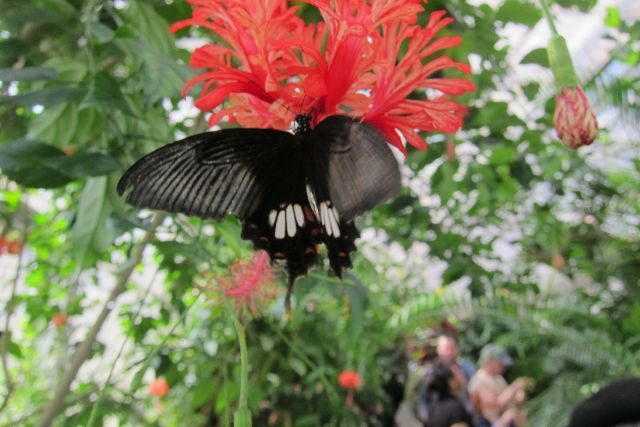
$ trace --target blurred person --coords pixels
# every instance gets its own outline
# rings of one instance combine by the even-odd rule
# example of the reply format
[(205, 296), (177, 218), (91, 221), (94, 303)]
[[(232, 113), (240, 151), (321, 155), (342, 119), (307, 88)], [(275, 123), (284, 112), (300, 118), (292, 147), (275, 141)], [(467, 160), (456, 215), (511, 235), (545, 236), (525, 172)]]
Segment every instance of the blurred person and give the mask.
[(420, 402), (418, 398), (419, 389), (432, 365), (436, 355), (435, 349), (431, 343), (427, 341), (420, 347), (414, 346), (408, 339), (405, 343), (405, 350), (408, 356), (412, 356), (407, 366), (408, 373), (404, 391), (404, 398), (399, 407), (395, 415), (395, 422), (398, 427), (422, 427), (421, 419), (425, 416), (427, 410), (425, 402)]
[(438, 358), (449, 366), (457, 380), (462, 385), (458, 397), (465, 407), (468, 412), (472, 413), (472, 407), (467, 390), (467, 386), (471, 378), (475, 373), (475, 366), (467, 360), (460, 358), (458, 346), (455, 338), (449, 335), (442, 335), (437, 339), (436, 352)]
[(525, 398), (525, 389), (530, 385), (531, 380), (527, 378), (518, 378), (512, 384), (508, 384), (503, 375), (506, 369), (513, 364), (513, 360), (501, 346), (493, 344), (487, 344), (481, 351), (478, 363), (480, 367), (469, 382), (468, 389), (469, 393), (474, 393), (480, 386), (485, 386), (496, 394), (497, 399), (497, 403), (501, 408), (505, 408), (512, 404), (522, 404)]
[(571, 415), (568, 427), (632, 427), (640, 426), (640, 378), (632, 377), (613, 382), (604, 387), (575, 407)]
[(524, 413), (517, 408), (523, 404), (526, 398), (525, 390), (531, 384), (531, 380), (526, 378), (519, 378), (509, 385), (503, 376), (506, 369), (513, 364), (513, 360), (502, 347), (494, 344), (489, 344), (482, 349), (479, 360), (480, 367), (469, 382), (468, 391), (475, 408), (474, 425), (478, 427), (504, 427), (519, 426), (524, 424)]
[(510, 407), (501, 413), (496, 402), (496, 395), (490, 390), (483, 389), (487, 386), (485, 384), (471, 394), (470, 398), (474, 409), (474, 413), (472, 419), (472, 423), (473, 427), (518, 427), (525, 424), (524, 416), (517, 407)]
[(422, 421), (425, 427), (471, 427), (471, 418), (461, 401), (456, 397), (463, 386), (453, 372), (449, 365), (443, 361), (436, 361), (430, 368), (422, 383), (418, 396), (419, 401), (425, 402), (427, 411)]

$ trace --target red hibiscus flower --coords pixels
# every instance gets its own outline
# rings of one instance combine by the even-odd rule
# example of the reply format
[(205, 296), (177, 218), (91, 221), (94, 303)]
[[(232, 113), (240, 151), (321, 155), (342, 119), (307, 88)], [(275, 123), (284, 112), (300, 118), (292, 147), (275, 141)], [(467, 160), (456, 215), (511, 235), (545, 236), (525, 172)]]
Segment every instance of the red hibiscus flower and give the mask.
[(361, 384), (361, 380), (360, 376), (357, 372), (349, 370), (344, 370), (339, 374), (338, 381), (340, 386), (346, 389), (355, 389), (359, 388)]
[[(419, 149), (426, 149), (426, 144), (419, 131), (453, 133), (461, 127), (464, 107), (447, 98), (475, 90), (473, 84), (463, 78), (432, 78), (434, 73), (451, 67), (469, 74), (470, 68), (445, 56), (436, 56), (441, 50), (459, 45), (462, 38), (455, 36), (435, 37), (438, 32), (453, 21), (441, 11), (432, 13), (425, 28), (417, 24), (416, 18), (423, 8), (420, 0), (303, 0), (320, 11), (323, 21), (316, 24), (306, 24), (296, 13), (297, 7), (289, 5), (286, 0), (188, 0), (194, 7), (192, 18), (172, 24), (171, 31), (177, 31), (192, 24), (212, 30), (223, 43), (204, 45), (193, 52), (190, 66), (207, 70), (187, 83), (184, 89), (185, 94), (195, 85), (202, 83), (201, 93), (195, 102), (198, 109), (213, 111), (208, 124), (214, 125), (226, 116), (229, 121), (248, 127), (287, 129), (297, 112), (311, 113), (315, 122), (334, 114), (348, 115), (365, 121), (381, 130), (391, 143), (406, 153), (405, 142)], [(414, 90), (427, 94), (427, 99), (406, 99)]]

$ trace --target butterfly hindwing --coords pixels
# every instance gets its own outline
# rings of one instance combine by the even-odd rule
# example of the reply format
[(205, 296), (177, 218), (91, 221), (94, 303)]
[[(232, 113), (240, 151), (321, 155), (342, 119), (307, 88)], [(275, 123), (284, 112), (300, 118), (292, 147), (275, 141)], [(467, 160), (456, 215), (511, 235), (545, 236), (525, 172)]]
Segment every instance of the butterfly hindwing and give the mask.
[(265, 196), (268, 179), (276, 165), (276, 160), (285, 152), (294, 150), (296, 144), (294, 136), (286, 132), (264, 129), (227, 129), (195, 135), (160, 148), (137, 161), (120, 179), (117, 189), (120, 195), (131, 189), (126, 196), (126, 201), (139, 207), (152, 208), (221, 220), (229, 214), (233, 213), (244, 220), (256, 210)]
[(384, 136), (378, 131), (369, 125), (346, 116), (330, 116), (317, 125), (310, 135), (314, 152), (315, 176), (314, 181), (321, 187), (326, 180), (330, 199), (343, 220), (348, 222), (398, 194), (401, 188), (400, 174), (397, 162)]
[(270, 174), (266, 177), (265, 188), (265, 195), (255, 212), (243, 222), (242, 238), (253, 241), (255, 249), (267, 250), (272, 260), (285, 260), (290, 279), (305, 274), (311, 266), (317, 262), (317, 245), (322, 242), (322, 232), (306, 195), (305, 161), (299, 149), (280, 153)]

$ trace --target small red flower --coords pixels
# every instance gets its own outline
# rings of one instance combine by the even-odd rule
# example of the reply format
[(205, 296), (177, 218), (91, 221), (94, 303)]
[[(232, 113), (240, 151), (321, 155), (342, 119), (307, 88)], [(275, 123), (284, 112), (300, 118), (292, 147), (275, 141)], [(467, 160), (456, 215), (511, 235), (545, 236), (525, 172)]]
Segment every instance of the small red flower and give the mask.
[(169, 391), (169, 385), (167, 381), (163, 378), (159, 379), (155, 379), (149, 386), (149, 393), (153, 396), (161, 398), (167, 395)]
[(556, 97), (556, 107), (554, 115), (554, 126), (560, 139), (567, 147), (576, 149), (584, 145), (589, 145), (596, 139), (598, 131), (598, 124), (594, 113), (591, 108), (587, 97), (580, 85), (575, 87), (565, 87)]
[[(445, 56), (435, 56), (442, 50), (459, 45), (462, 38), (455, 36), (435, 37), (437, 33), (453, 21), (442, 11), (432, 13), (426, 26), (422, 29), (415, 20), (423, 8), (421, 0), (303, 0), (320, 11), (323, 21), (316, 24), (307, 24), (296, 14), (297, 6), (290, 6), (286, 0), (189, 0), (194, 6), (192, 18), (172, 24), (171, 31), (177, 31), (189, 25), (203, 26), (215, 33), (224, 43), (205, 45), (195, 50), (191, 58), (191, 67), (207, 69), (204, 73), (189, 81), (184, 88), (185, 95), (195, 84), (203, 84), (196, 106), (202, 110), (213, 111), (208, 124), (213, 125), (225, 118), (246, 127), (260, 127), (286, 130), (297, 112), (311, 113), (316, 123), (334, 114), (348, 115), (365, 121), (378, 128), (391, 143), (406, 153), (405, 142), (421, 150), (427, 147), (419, 132), (454, 132), (461, 127), (465, 108), (447, 98), (475, 90), (473, 84), (462, 78), (430, 78), (435, 72), (453, 68), (469, 74), (470, 68)], [(427, 95), (425, 99), (406, 99), (414, 90)]]
[(230, 267), (230, 273), (226, 276), (218, 279), (225, 296), (235, 301), (237, 307), (248, 307), (254, 315), (258, 312), (258, 303), (272, 299), (275, 294), (274, 287), (270, 286), (273, 282), (273, 274), (271, 268), (268, 254), (264, 251), (257, 251), (249, 261), (240, 260)]
[(61, 327), (67, 326), (66, 325), (68, 321), (68, 315), (65, 313), (58, 313), (53, 316), (52, 321), (53, 325), (58, 328), (63, 328)]
[(339, 374), (338, 381), (340, 386), (346, 389), (355, 389), (359, 388), (361, 384), (361, 380), (360, 376), (357, 372), (349, 370), (344, 370)]
[(23, 248), (23, 243), (18, 240), (9, 240), (4, 237), (0, 238), (0, 254), (6, 253), (14, 255), (17, 255), (21, 253)]

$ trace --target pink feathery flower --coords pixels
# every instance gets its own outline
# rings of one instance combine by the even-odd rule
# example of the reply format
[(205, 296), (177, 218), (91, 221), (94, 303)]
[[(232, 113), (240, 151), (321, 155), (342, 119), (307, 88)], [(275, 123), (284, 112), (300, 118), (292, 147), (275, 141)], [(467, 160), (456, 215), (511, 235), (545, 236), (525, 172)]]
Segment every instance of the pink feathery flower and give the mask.
[(238, 308), (248, 307), (254, 315), (258, 312), (258, 303), (272, 299), (274, 296), (274, 288), (269, 285), (273, 284), (273, 275), (270, 263), (269, 255), (264, 251), (259, 251), (254, 253), (250, 260), (240, 260), (231, 266), (229, 274), (218, 279), (220, 285), (225, 296), (233, 300)]
[[(472, 83), (462, 78), (432, 78), (433, 74), (446, 69), (456, 69), (468, 75), (470, 67), (439, 54), (442, 50), (460, 45), (460, 36), (436, 37), (437, 33), (454, 21), (442, 11), (432, 12), (425, 27), (419, 25), (415, 17), (424, 10), (421, 0), (302, 0), (320, 10), (323, 22), (307, 24), (296, 14), (297, 6), (292, 6), (285, 0), (188, 0), (194, 7), (192, 18), (172, 24), (172, 32), (193, 25), (210, 29), (223, 42), (204, 45), (193, 52), (190, 65), (206, 71), (185, 84), (184, 94), (197, 84), (202, 84), (201, 94), (196, 100), (196, 106), (204, 111), (213, 111), (208, 125), (214, 125), (224, 118), (245, 127), (288, 129), (296, 114), (303, 112), (311, 114), (315, 124), (332, 115), (346, 115), (365, 121), (383, 132), (388, 141), (406, 154), (405, 142), (423, 151), (428, 146), (419, 132), (455, 132), (462, 126), (465, 107), (448, 98), (476, 90)], [(407, 99), (414, 90), (427, 94), (427, 100)]]

